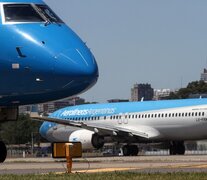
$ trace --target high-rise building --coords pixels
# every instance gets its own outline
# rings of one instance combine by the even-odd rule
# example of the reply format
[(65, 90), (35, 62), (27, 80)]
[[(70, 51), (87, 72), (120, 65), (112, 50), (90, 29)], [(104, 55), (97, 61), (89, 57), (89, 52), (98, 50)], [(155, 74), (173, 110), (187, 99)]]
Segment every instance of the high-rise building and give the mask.
[(151, 100), (153, 99), (154, 91), (150, 84), (134, 84), (134, 86), (131, 90), (131, 101), (139, 101), (143, 99), (146, 101), (147, 100)]
[(202, 74), (201, 72), (201, 76), (200, 80), (206, 82), (207, 82), (207, 69), (205, 67)]

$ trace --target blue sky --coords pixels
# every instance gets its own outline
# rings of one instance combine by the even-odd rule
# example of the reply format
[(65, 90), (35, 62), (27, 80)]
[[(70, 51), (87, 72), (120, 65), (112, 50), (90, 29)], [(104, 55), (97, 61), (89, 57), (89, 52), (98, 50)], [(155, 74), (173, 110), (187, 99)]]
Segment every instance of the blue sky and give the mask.
[(96, 58), (99, 67), (100, 75), (98, 82), (94, 87), (80, 96), (90, 101), (105, 102), (109, 99), (116, 98), (130, 98), (130, 90), (134, 83), (150, 83), (153, 88), (169, 88), (174, 89), (186, 86), (188, 82), (200, 79), (200, 73), (207, 64), (207, 0), (106, 0), (102, 1), (98, 0), (44, 0), (64, 21), (68, 25), (84, 40), (91, 49)]

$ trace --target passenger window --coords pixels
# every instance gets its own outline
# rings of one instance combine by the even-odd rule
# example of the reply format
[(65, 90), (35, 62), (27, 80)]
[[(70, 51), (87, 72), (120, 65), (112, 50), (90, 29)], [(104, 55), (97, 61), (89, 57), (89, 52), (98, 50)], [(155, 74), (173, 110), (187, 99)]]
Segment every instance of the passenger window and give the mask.
[(199, 116), (201, 116), (201, 112), (199, 112)]
[(167, 113), (166, 112), (165, 117), (167, 117)]
[(147, 114), (145, 114), (145, 118), (147, 118)]
[(155, 114), (155, 119), (157, 116), (157, 114)]
[(204, 116), (204, 114), (206, 113), (202, 112), (202, 116)]
[(150, 118), (150, 114), (148, 114), (148, 118)]

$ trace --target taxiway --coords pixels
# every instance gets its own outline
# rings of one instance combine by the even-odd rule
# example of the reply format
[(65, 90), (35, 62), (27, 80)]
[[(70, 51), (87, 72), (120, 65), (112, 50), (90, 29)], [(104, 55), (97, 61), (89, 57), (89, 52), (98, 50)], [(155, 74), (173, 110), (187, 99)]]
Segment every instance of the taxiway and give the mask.
[[(72, 171), (74, 172), (85, 173), (107, 172), (116, 171), (131, 171), (151, 173), (156, 172), (161, 172), (165, 173), (170, 172), (207, 172), (207, 155), (187, 155), (185, 156), (148, 156), (126, 157), (108, 157), (80, 159), (74, 159)], [(0, 165), (0, 174), (33, 174), (52, 173), (50, 172), (57, 173), (62, 173), (66, 172), (66, 162), (63, 160), (59, 160), (57, 161), (50, 158), (34, 158), (30, 159), (9, 159), (4, 163)]]

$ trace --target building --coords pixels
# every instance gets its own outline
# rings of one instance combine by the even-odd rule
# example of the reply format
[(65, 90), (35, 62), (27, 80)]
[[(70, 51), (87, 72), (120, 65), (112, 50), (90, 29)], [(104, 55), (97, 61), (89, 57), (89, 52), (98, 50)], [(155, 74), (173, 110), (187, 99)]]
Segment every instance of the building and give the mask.
[(143, 99), (146, 101), (148, 100), (152, 100), (153, 99), (154, 91), (150, 84), (134, 84), (134, 86), (131, 90), (131, 101), (139, 101)]
[(83, 99), (79, 97), (72, 97), (74, 98), (70, 98), (56, 101), (52, 102), (46, 103), (43, 104), (43, 110), (42, 108), (43, 112), (41, 113), (48, 114), (53, 113), (55, 111), (59, 109), (64, 108), (68, 106), (72, 106), (77, 105), (85, 104), (85, 99)]
[(173, 90), (167, 89), (154, 89), (154, 95), (153, 99), (155, 100), (159, 100), (169, 96), (172, 91)]
[(202, 74), (201, 72), (201, 76), (200, 80), (206, 82), (207, 84), (207, 69), (205, 67)]
[(129, 100), (127, 99), (112, 99), (108, 100), (108, 103), (112, 103), (125, 102), (129, 102)]
[(20, 106), (19, 109), (19, 113), (22, 114), (30, 114), (35, 112), (40, 114), (44, 114), (46, 115), (52, 113), (57, 110), (68, 106), (72, 106), (76, 105), (85, 104), (85, 99), (78, 97), (75, 97), (71, 98), (60, 100), (55, 101), (41, 104), (35, 105), (30, 105)]

